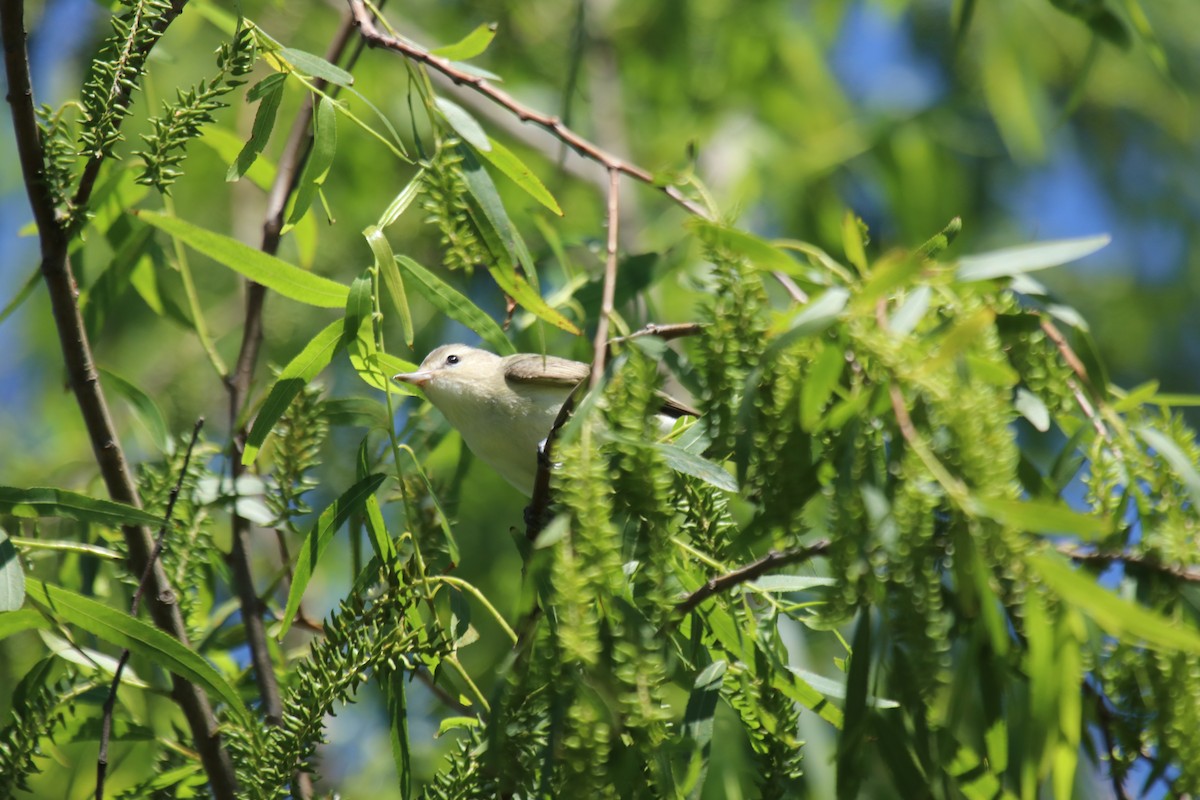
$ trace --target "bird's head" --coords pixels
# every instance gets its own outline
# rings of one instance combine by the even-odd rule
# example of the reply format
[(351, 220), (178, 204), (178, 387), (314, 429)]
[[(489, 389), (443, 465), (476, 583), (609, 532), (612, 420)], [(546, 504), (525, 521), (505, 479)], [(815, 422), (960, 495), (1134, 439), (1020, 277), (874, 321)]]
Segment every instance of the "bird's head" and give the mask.
[(504, 375), (501, 358), (493, 353), (459, 344), (448, 344), (437, 348), (428, 354), (417, 371), (395, 375), (392, 379), (422, 388), (433, 401), (455, 397), (466, 398), (486, 393), (499, 382), (502, 386)]

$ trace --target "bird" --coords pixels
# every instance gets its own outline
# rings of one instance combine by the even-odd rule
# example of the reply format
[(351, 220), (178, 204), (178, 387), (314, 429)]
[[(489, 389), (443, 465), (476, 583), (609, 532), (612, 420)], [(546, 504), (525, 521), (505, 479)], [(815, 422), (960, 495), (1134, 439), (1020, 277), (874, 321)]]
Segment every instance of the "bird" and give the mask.
[[(471, 452), (526, 496), (532, 496), (537, 473), (539, 447), (549, 435), (560, 410), (578, 384), (589, 376), (592, 367), (585, 363), (549, 355), (522, 353), (505, 356), (460, 344), (447, 344), (434, 349), (424, 358), (417, 371), (393, 375), (393, 380), (416, 386), (460, 434)], [(699, 411), (663, 394), (659, 414), (667, 428), (682, 416), (699, 417)]]

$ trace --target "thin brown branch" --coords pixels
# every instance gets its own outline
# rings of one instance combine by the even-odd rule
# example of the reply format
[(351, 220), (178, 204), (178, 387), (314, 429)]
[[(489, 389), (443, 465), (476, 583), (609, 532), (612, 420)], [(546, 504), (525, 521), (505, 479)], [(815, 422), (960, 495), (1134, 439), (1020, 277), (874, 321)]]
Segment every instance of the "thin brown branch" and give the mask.
[(638, 338), (649, 336), (654, 336), (667, 341), (700, 334), (706, 327), (706, 323), (690, 322), (688, 323), (674, 323), (666, 324), (648, 323), (640, 329), (628, 335), (613, 338), (608, 341), (609, 346), (626, 342)]
[(353, 16), (362, 36), (370, 46), (391, 50), (428, 67), (444, 75), (457, 85), (471, 88), (510, 112), (523, 122), (532, 123), (546, 129), (560, 141), (585, 157), (601, 164), (610, 171), (616, 171), (657, 188), (690, 213), (706, 219), (710, 218), (708, 211), (688, 197), (674, 185), (660, 185), (649, 171), (610, 154), (566, 126), (558, 117), (541, 113), (523, 104), (482, 77), (461, 70), (448, 60), (433, 54), (409, 41), (397, 38), (380, 31), (376, 26), (373, 16), (361, 0), (348, 0)]
[(605, 270), (600, 311), (593, 343), (593, 358), (588, 389), (593, 390), (598, 386), (604, 371), (608, 349), (608, 336), (610, 319), (614, 311), (615, 290), (618, 272), (619, 196), (620, 173), (614, 169), (610, 169), (607, 208), (607, 222), (608, 228)]
[(1200, 582), (1200, 567), (1164, 563), (1152, 557), (1127, 551), (1114, 551), (1088, 550), (1072, 543), (1063, 543), (1056, 546), (1056, 550), (1077, 562), (1105, 566), (1118, 563), (1130, 568), (1153, 572), (1172, 577), (1188, 582)]
[[(100, 473), (112, 500), (140, 507), (140, 499), (106, 403), (76, 299), (77, 292), (68, 257), (70, 236), (63, 213), (55, 206), (45, 178), (45, 155), (36, 121), (27, 54), (22, 0), (0, 0), (0, 27), (16, 143), (24, 181), (39, 234), (42, 276), (46, 283), (70, 385), (84, 421)], [(198, 686), (178, 675), (172, 673), (172, 695), (184, 713), (215, 797), (232, 799), (238, 793), (233, 764), (223, 746), (209, 699)], [(172, 600), (169, 582), (160, 562), (151, 558), (154, 537), (142, 526), (127, 526), (122, 529), (128, 553), (128, 567), (135, 575), (151, 569), (149, 610), (156, 625), (187, 646), (187, 636), (180, 611)]]
[[(195, 424), (176, 483), (170, 492), (163, 523), (158, 532), (149, 560), (132, 597), (130, 605), (130, 617), (137, 617), (142, 596), (152, 580), (153, 569), (161, 554), (167, 532), (172, 520), (175, 506), (204, 422), (202, 416)], [(95, 795), (96, 800), (103, 800), (108, 763), (108, 750), (116, 698), (123, 671), (131, 654), (126, 647), (121, 654), (103, 708), (100, 740), (97, 761), (97, 777)]]
[(782, 551), (771, 551), (756, 561), (711, 579), (690, 594), (675, 606), (675, 617), (684, 617), (706, 600), (733, 587), (753, 580), (783, 566), (806, 562), (826, 554), (830, 546), (829, 539), (821, 539), (809, 545)]
[(1103, 404), (1103, 398), (1094, 386), (1084, 365), (1061, 331), (1046, 314), (1038, 313), (1040, 326), (1049, 339), (1054, 343), (1064, 361), (1077, 378), (1066, 381), (1082, 412), (1101, 438), (1113, 444), (1109, 432), (1088, 395), (1098, 404)]
[[(262, 616), (264, 607), (256, 590), (250, 558), (251, 522), (235, 512), (232, 518), (232, 546), (229, 558), (256, 680), (267, 724), (278, 725), (282, 722), (282, 703)], [(231, 476), (235, 494), (238, 480), (245, 470), (240, 459), (247, 434), (247, 428), (238, 423), (248, 399), (263, 340), (263, 312), (266, 296), (265, 286), (248, 280), (240, 349), (234, 370), (228, 381), (230, 430), (233, 437)], [(269, 192), (261, 246), (263, 253), (276, 254), (280, 244), (288, 200), (295, 190), (312, 145), (311, 123), (314, 105), (314, 94), (310, 92), (305, 98), (296, 116), (283, 151), (279, 157), (275, 179)], [(354, 26), (352, 17), (348, 13), (334, 34), (325, 54), (326, 60), (335, 63), (341, 60), (352, 37)], [(311, 780), (305, 772), (297, 772), (293, 791), (302, 800), (312, 795)], [(324, 90), (327, 84), (323, 79), (315, 79), (316, 90)], [(351, 57), (351, 63), (361, 51), (361, 47)]]

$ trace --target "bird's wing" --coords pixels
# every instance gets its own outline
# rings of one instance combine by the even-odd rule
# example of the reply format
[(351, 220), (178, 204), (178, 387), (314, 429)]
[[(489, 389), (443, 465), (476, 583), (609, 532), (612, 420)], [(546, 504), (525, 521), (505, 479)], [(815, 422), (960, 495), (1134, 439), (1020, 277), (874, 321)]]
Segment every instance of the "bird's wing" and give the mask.
[[(572, 388), (588, 377), (591, 368), (588, 364), (558, 357), (535, 354), (520, 354), (507, 357), (505, 365), (505, 378), (512, 382)], [(656, 392), (662, 404), (658, 412), (673, 418), (685, 416), (700, 417), (700, 412), (662, 392)]]
[(519, 354), (506, 358), (504, 375), (507, 380), (519, 383), (529, 383), (572, 388), (589, 375), (590, 367), (585, 363), (553, 356), (543, 356), (539, 354)]
[(676, 419), (683, 416), (700, 417), (701, 415), (699, 411), (662, 392), (655, 392), (662, 403), (659, 413)]

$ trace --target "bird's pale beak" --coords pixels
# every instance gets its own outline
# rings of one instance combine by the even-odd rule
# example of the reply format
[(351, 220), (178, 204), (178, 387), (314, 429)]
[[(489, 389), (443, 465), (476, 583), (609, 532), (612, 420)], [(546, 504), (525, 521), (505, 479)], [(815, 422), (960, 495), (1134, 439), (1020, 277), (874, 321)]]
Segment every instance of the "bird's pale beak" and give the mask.
[(433, 377), (433, 372), (426, 370), (419, 370), (415, 372), (405, 373), (400, 373), (393, 376), (393, 380), (410, 384), (423, 388)]

